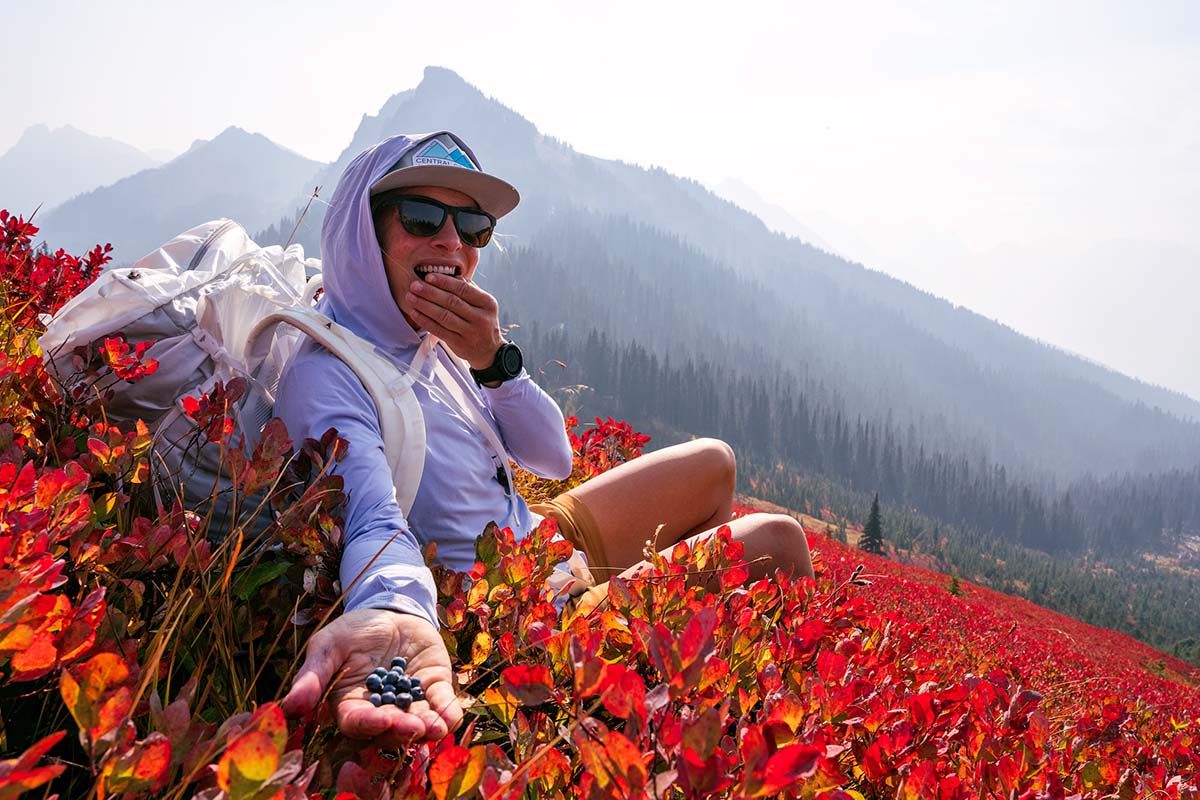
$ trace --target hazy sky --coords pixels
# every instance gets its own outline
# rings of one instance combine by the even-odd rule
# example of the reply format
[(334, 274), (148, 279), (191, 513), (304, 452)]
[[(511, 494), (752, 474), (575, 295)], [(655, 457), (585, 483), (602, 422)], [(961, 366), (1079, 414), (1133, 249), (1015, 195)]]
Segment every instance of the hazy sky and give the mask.
[(417, 84), (425, 64), (443, 65), (582, 152), (668, 169), (715, 186), (734, 176), (789, 212), (841, 252), (1032, 335), (1137, 376), (1200, 397), (1200, 2), (865, 3), (467, 2), (424, 4), (388, 2), (154, 3), (47, 0), (4, 4), (5, 44), (0, 56), (6, 102), (0, 121), (0, 153), (30, 124), (68, 124), (141, 147), (181, 150), (236, 123), (314, 159), (334, 160), (364, 114), (374, 114), (389, 96)]

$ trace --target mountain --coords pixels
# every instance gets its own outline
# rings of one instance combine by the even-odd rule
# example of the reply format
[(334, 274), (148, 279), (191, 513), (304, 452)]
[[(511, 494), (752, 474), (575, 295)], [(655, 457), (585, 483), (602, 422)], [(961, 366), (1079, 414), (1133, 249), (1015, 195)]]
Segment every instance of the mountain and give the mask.
[[(1044, 344), (893, 278), (767, 228), (761, 220), (691, 180), (665, 172), (587, 156), (538, 131), (533, 124), (444, 69), (430, 67), (417, 87), (389, 98), (377, 115), (364, 117), (350, 145), (317, 179), (328, 195), (351, 157), (388, 134), (451, 128), (469, 141), (487, 169), (512, 181), (522, 191), (523, 203), (501, 226), (508, 255), (493, 254), (491, 264), (503, 263), (489, 279), (522, 323), (558, 321), (580, 339), (594, 326), (623, 341), (636, 340), (660, 357), (703, 359), (723, 372), (773, 374), (842, 408), (845, 417), (915, 429), (917, 440), (1053, 480), (1070, 480), (1084, 475), (1195, 466), (1200, 452), (1200, 404), (1184, 395), (1137, 381)], [(323, 207), (313, 206), (296, 236), (309, 252), (318, 247)], [(536, 270), (550, 285), (509, 287), (525, 269)], [(280, 222), (274, 235), (290, 233), (295, 214)], [(534, 308), (521, 297), (536, 295), (542, 302)]]
[(82, 192), (112, 183), (124, 177), (159, 164), (163, 160), (114, 139), (93, 136), (68, 125), (52, 130), (45, 125), (35, 125), (26, 130), (15, 145), (0, 158), (0, 207), (28, 217), (38, 205), (42, 206), (40, 214)]
[(725, 180), (713, 189), (714, 193), (728, 200), (743, 209), (759, 217), (769, 229), (777, 233), (796, 238), (828, 252), (838, 254), (837, 250), (812, 229), (803, 223), (781, 206), (769, 202), (763, 198), (751, 187), (738, 179), (730, 178)]
[(108, 186), (77, 197), (53, 210), (42, 221), (42, 236), (73, 253), (102, 241), (114, 244), (114, 263), (131, 263), (180, 232), (215, 217), (231, 217), (252, 230), (278, 218), (296, 192), (322, 165), (271, 142), (267, 137), (231, 126), (212, 140), (197, 140), (185, 153), (162, 166), (137, 173)]

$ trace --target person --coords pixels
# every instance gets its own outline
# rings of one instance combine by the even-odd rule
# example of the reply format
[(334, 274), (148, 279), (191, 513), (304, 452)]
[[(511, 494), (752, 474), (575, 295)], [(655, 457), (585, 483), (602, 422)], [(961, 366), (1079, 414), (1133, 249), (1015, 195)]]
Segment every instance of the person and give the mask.
[[(572, 456), (561, 410), (520, 365), (519, 350), (502, 338), (497, 300), (472, 280), (498, 220), (518, 205), (520, 195), (511, 185), (483, 171), (474, 153), (457, 135), (445, 132), (393, 136), (360, 154), (348, 165), (335, 190), (322, 229), (325, 292), (320, 308), (416, 378), (414, 388), (423, 412), (427, 443), (424, 472), (408, 515), (398, 506), (373, 400), (343, 361), (310, 342), (296, 354), (283, 373), (276, 410), (295, 440), (319, 436), (331, 426), (351, 445), (337, 468), (347, 492), (341, 573), (345, 612), (310, 638), (305, 657), (282, 704), (289, 714), (313, 710), (328, 690), (342, 734), (388, 746), (445, 736), (460, 724), (463, 714), (454, 690), (450, 658), (437, 629), (435, 588), (422, 556), (422, 544), (435, 541), (438, 560), (456, 570), (473, 566), (475, 539), (492, 520), (522, 537), (548, 515), (558, 521), (560, 532), (585, 556), (595, 581), (641, 570), (644, 544), (654, 538), (665, 548), (684, 538), (706, 536), (728, 523), (757, 579), (782, 566), (813, 576), (807, 545), (800, 524), (785, 515), (756, 514), (731, 521), (735, 475), (734, 453), (723, 441), (703, 439), (648, 453), (595, 478), (546, 504), (530, 506), (511, 488), (504, 451), (523, 468), (543, 477), (562, 479), (572, 471)], [(370, 703), (364, 677), (397, 655), (407, 658), (407, 672), (420, 678), (427, 698), (407, 709)]]

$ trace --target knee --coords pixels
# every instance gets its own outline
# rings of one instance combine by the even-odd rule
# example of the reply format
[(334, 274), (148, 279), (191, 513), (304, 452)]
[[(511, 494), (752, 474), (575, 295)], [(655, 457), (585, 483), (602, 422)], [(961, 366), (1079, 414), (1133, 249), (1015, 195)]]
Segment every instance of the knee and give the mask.
[(731, 491), (736, 482), (736, 457), (732, 448), (723, 440), (712, 438), (702, 438), (693, 442), (699, 458), (703, 459), (709, 474), (713, 475), (720, 484), (729, 486)]
[(800, 523), (791, 516), (780, 514), (762, 514), (763, 519), (761, 523), (768, 540), (774, 567), (790, 569), (795, 577), (814, 577), (810, 554), (805, 534)]

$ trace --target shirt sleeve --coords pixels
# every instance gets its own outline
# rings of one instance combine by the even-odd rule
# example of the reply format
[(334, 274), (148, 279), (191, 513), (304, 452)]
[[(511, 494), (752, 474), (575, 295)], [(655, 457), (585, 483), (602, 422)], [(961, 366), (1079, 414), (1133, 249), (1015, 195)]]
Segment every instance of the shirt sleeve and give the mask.
[(420, 549), (396, 500), (391, 468), (383, 444), (381, 428), (374, 402), (353, 371), (335, 356), (315, 348), (300, 353), (282, 375), (275, 412), (284, 422), (294, 443), (320, 436), (332, 426), (349, 445), (345, 458), (332, 469), (343, 477), (346, 496), (343, 553), (339, 570), (347, 611), (359, 608), (385, 609), (418, 615), (437, 625), (435, 586)]
[(561, 480), (569, 476), (572, 470), (572, 453), (561, 410), (552, 398), (534, 382), (526, 371), (522, 370), (520, 375), (493, 388), (484, 386), (480, 390), (500, 430), (500, 434), (509, 453), (520, 466), (540, 477)]

